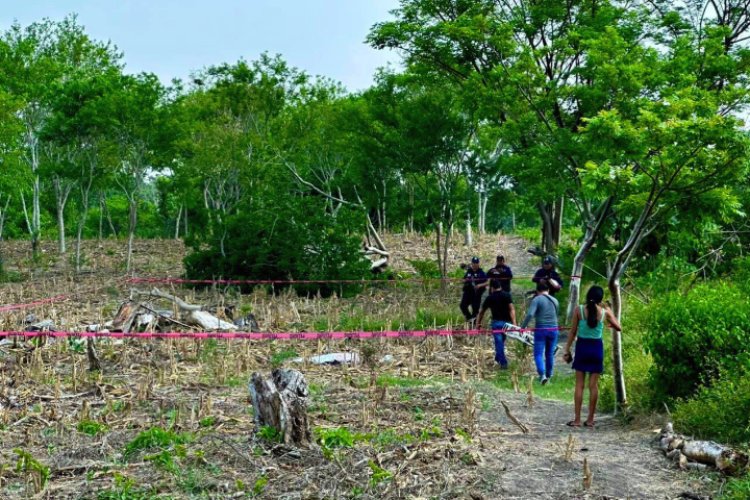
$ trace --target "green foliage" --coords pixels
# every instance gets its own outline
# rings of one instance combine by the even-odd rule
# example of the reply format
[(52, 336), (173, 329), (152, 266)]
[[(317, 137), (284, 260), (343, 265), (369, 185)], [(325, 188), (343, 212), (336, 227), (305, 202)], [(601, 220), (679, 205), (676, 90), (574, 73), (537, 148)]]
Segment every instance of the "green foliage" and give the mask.
[(397, 387), (407, 388), (412, 387), (418, 387), (432, 384), (430, 380), (414, 377), (415, 378), (400, 377), (387, 374), (382, 374), (377, 377), (376, 382), (376, 386)]
[(199, 420), (199, 426), (203, 428), (207, 428), (212, 427), (215, 425), (216, 421), (216, 417), (212, 416), (208, 416), (203, 418)]
[(27, 451), (20, 448), (16, 448), (12, 451), (17, 455), (16, 467), (15, 469), (17, 473), (23, 473), (32, 477), (35, 488), (37, 492), (43, 490), (49, 480), (50, 474), (50, 469), (46, 466), (37, 460)]
[(750, 497), (750, 474), (748, 474), (740, 478), (730, 478), (727, 483), (722, 495), (718, 498), (722, 500), (745, 500)]
[(383, 482), (388, 481), (392, 479), (393, 475), (392, 473), (384, 469), (372, 460), (367, 463), (372, 472), (370, 483), (371, 487), (376, 487)]
[(431, 259), (426, 260), (406, 260), (416, 271), (419, 277), (423, 278), (436, 279), (441, 278), (440, 270), (436, 261)]
[(273, 352), (271, 359), (271, 366), (275, 368), (280, 367), (284, 362), (298, 357), (299, 355), (295, 349), (291, 348), (287, 348), (280, 351)]
[(181, 445), (192, 441), (192, 435), (185, 433), (178, 433), (158, 427), (154, 427), (140, 433), (130, 442), (126, 446), (124, 450), (124, 457), (127, 459), (141, 451), (171, 449), (177, 445)]
[[(272, 206), (262, 207), (246, 206), (240, 214), (229, 218), (226, 233), (214, 240), (195, 242), (201, 249), (186, 256), (185, 264), (188, 276), (198, 279), (208, 279), (221, 276), (241, 279), (316, 280), (356, 279), (369, 277), (369, 265), (360, 252), (361, 241), (359, 235), (350, 231), (361, 226), (359, 214), (342, 211), (335, 216), (324, 213), (324, 205), (312, 200), (299, 200), (287, 197), (273, 200)], [(320, 292), (324, 294), (356, 291), (357, 286), (343, 286), (310, 284), (296, 286), (297, 291), (302, 293)]]
[(77, 430), (82, 433), (91, 436), (95, 436), (102, 433), (106, 432), (107, 428), (106, 426), (98, 422), (90, 420), (84, 420), (79, 422), (77, 426)]
[(276, 443), (281, 441), (282, 436), (278, 429), (272, 426), (266, 425), (260, 428), (257, 433), (258, 437), (268, 442), (272, 443)]
[(252, 491), (253, 495), (257, 496), (261, 495), (265, 488), (268, 483), (268, 478), (264, 475), (260, 476), (254, 483)]
[(374, 445), (382, 447), (408, 445), (418, 441), (412, 434), (400, 434), (392, 429), (386, 429), (372, 436), (369, 436), (369, 441)]
[(750, 346), (747, 341), (750, 336), (750, 317), (746, 305), (748, 297), (739, 287), (727, 282), (715, 282), (697, 286), (686, 293), (672, 292), (653, 302), (648, 310), (646, 348), (653, 358), (652, 385), (654, 391), (664, 399), (671, 397), (684, 397), (692, 395), (702, 383), (707, 384), (718, 375), (720, 366), (731, 366), (742, 353), (750, 353)]
[(701, 386), (693, 398), (678, 401), (673, 413), (675, 426), (682, 432), (702, 438), (710, 439), (729, 444), (745, 444), (750, 442), (750, 355), (746, 355), (733, 369), (722, 369), (718, 377), (709, 384)]
[(315, 436), (319, 444), (323, 447), (328, 449), (339, 448), (352, 448), (359, 437), (352, 433), (347, 427), (339, 427), (337, 428), (315, 428), (314, 431)]
[(115, 484), (113, 488), (102, 490), (97, 493), (97, 500), (151, 500), (159, 497), (152, 492), (144, 489), (136, 489), (136, 481), (118, 472), (114, 472), (114, 480)]

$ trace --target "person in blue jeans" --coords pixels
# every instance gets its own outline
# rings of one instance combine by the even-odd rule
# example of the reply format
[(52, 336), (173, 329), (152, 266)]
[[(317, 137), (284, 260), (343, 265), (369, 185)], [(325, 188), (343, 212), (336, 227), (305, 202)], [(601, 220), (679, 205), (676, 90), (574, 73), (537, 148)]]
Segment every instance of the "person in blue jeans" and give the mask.
[(546, 282), (542, 281), (537, 284), (536, 294), (529, 307), (521, 328), (526, 328), (533, 318), (535, 323), (534, 340), (534, 357), (540, 383), (544, 386), (552, 376), (554, 368), (554, 356), (556, 351), (558, 338), (558, 314), (559, 304), (556, 298), (552, 297), (549, 292), (549, 286)]
[(506, 323), (515, 324), (516, 319), (514, 307), (511, 294), (502, 290), (501, 282), (497, 280), (490, 280), (490, 294), (485, 300), (482, 306), (478, 317), (477, 328), (482, 328), (485, 312), (490, 308), (492, 316), (491, 326), (493, 334), (495, 349), (495, 359), (501, 369), (507, 369), (508, 365), (507, 359), (505, 355), (504, 346), (506, 335), (502, 331)]

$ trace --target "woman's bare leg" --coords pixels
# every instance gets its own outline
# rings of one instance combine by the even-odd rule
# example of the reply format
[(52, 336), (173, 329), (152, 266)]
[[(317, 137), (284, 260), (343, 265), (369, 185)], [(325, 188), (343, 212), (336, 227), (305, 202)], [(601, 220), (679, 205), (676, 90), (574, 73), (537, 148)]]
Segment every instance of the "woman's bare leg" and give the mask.
[(591, 373), (589, 377), (589, 391), (590, 395), (589, 402), (589, 412), (587, 420), (587, 424), (593, 424), (595, 419), (595, 413), (598, 400), (598, 382), (600, 374), (596, 373)]
[(585, 380), (585, 373), (580, 371), (576, 371), (576, 381), (574, 397), (575, 416), (574, 423), (579, 426), (581, 422), (581, 415), (583, 395)]

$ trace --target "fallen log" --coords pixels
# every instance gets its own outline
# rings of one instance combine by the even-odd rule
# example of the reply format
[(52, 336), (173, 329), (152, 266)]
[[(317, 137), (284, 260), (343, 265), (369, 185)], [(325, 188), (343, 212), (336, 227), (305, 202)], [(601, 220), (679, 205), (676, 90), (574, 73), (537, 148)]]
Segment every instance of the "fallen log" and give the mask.
[(232, 323), (221, 320), (207, 311), (203, 310), (203, 306), (199, 305), (189, 304), (177, 297), (154, 288), (149, 295), (169, 300), (175, 303), (185, 316), (185, 321), (191, 323), (195, 324), (206, 330), (211, 330), (234, 331), (238, 327)]
[(681, 469), (689, 469), (702, 470), (701, 465), (712, 467), (727, 475), (735, 475), (747, 470), (750, 460), (747, 454), (712, 441), (696, 440), (691, 440), (674, 432), (673, 424), (669, 421), (659, 435), (659, 447), (667, 457), (678, 462)]
[(303, 374), (297, 370), (283, 369), (274, 369), (268, 380), (258, 373), (253, 373), (249, 385), (249, 390), (255, 417), (256, 432), (266, 426), (276, 429), (283, 443), (288, 445), (309, 446), (312, 439), (307, 416), (307, 398), (309, 393), (306, 381)]

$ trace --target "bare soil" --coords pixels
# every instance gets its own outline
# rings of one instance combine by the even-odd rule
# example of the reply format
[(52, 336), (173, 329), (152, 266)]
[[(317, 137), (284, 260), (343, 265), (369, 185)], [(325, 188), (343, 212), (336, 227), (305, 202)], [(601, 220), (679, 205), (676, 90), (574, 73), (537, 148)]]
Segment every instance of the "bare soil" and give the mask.
[[(652, 446), (653, 432), (663, 422), (657, 417), (628, 424), (612, 416), (600, 415), (596, 429), (573, 429), (564, 425), (572, 416), (572, 402), (545, 400), (526, 394), (526, 379), (533, 371), (527, 356), (513, 359), (523, 393), (499, 389), (489, 338), (443, 338), (299, 343), (171, 340), (135, 341), (97, 340), (102, 372), (88, 372), (85, 349), (65, 339), (0, 344), (0, 493), (2, 499), (41, 498), (141, 499), (150, 498), (467, 498), (569, 499), (638, 498), (673, 499), (686, 492), (708, 496), (720, 487), (714, 475), (696, 475), (678, 471)], [(124, 282), (124, 241), (86, 243), (87, 273), (73, 276), (68, 258), (57, 256), (52, 242), (45, 242), (42, 260), (32, 264), (26, 242), (3, 243), (7, 269), (17, 273), (21, 282), (1, 285), (0, 301), (7, 305), (65, 293), (67, 300), (32, 309), (38, 319), (48, 318), (64, 329), (111, 319), (121, 301), (139, 290)], [(221, 289), (197, 291), (176, 287), (170, 291), (200, 304), (231, 302), (253, 310), (264, 331), (311, 329), (315, 318), (374, 310), (390, 314), (412, 314), (430, 300), (452, 308), (453, 296), (430, 296), (437, 291), (420, 288), (367, 290), (355, 299), (297, 297), (287, 293), (274, 296), (262, 290), (240, 296)], [(329, 446), (298, 450), (279, 445), (268, 432), (255, 433), (246, 385), (252, 371), (267, 372), (280, 365), (302, 369), (311, 387), (309, 412), (316, 435), (328, 438)], [(135, 269), (139, 276), (180, 276), (185, 248), (176, 241), (143, 241), (136, 244)], [(456, 247), (451, 254), (453, 267), (477, 253), (489, 264), (497, 253), (504, 253), (518, 275), (534, 270), (521, 239), (493, 235), (482, 237), (475, 248)], [(376, 360), (390, 354), (393, 360), (368, 366), (316, 366), (292, 363), (288, 358), (321, 353), (370, 349)], [(395, 253), (394, 268), (410, 271), (408, 260), (431, 258), (431, 242), (418, 235), (387, 235), (387, 244)], [(2, 313), (3, 329), (19, 329), (29, 310)], [(527, 435), (508, 419), (499, 401), (505, 401), (515, 417), (529, 428)], [(586, 457), (594, 476), (591, 487), (584, 491), (582, 463)], [(564, 367), (552, 384), (569, 384)]]

